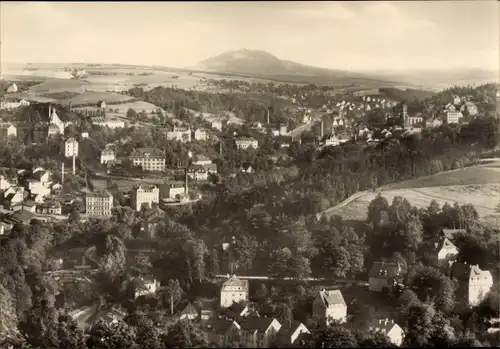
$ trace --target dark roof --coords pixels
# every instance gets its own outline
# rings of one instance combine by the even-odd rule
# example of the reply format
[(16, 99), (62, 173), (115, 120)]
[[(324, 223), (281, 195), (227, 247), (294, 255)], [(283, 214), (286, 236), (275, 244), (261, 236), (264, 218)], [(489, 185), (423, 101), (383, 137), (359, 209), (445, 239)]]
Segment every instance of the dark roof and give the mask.
[(217, 170), (217, 165), (212, 163), (210, 164), (206, 164), (202, 165), (206, 170), (215, 171)]
[(7, 216), (4, 220), (8, 223), (22, 223), (26, 224), (30, 222), (35, 216), (35, 214), (23, 209), (21, 209)]
[(398, 264), (397, 263), (383, 262), (374, 262), (369, 274), (369, 277), (395, 277), (400, 276), (400, 268)]
[(379, 332), (385, 335), (396, 325), (398, 325), (393, 321), (395, 320), (384, 318), (386, 319), (375, 319), (371, 322), (369, 326), (369, 330), (373, 332)]
[(328, 305), (338, 304), (346, 306), (346, 304), (342, 294), (340, 290), (321, 290), (319, 294), (326, 307), (330, 306)]
[(211, 319), (205, 321), (200, 324), (202, 324), (202, 328), (207, 331), (211, 331), (222, 334), (227, 332), (231, 327), (233, 323), (237, 324), (235, 321), (222, 319)]
[(425, 247), (429, 250), (435, 252), (439, 252), (444, 246), (445, 248), (452, 247), (456, 247), (448, 238), (443, 235), (444, 236), (440, 236), (429, 239), (425, 242)]
[(283, 324), (278, 332), (278, 335), (289, 337), (291, 337), (294, 333), (302, 324), (301, 322), (294, 320), (290, 325), (289, 327), (288, 324)]
[(244, 304), (238, 303), (234, 303), (227, 309), (233, 312), (239, 316), (241, 315), (241, 313), (248, 307)]
[(32, 200), (26, 200), (21, 204), (24, 206), (31, 207), (36, 206), (36, 202)]
[(257, 331), (263, 333), (269, 328), (271, 324), (275, 319), (271, 317), (269, 318), (254, 317), (250, 317), (245, 319), (245, 321), (241, 323), (241, 326), (242, 330), (247, 331)]
[(130, 156), (131, 157), (133, 158), (138, 157), (164, 157), (165, 155), (162, 150), (155, 148), (138, 148), (133, 150)]
[(468, 281), (471, 275), (478, 276), (482, 275), (480, 274), (490, 273), (489, 271), (485, 270), (481, 270), (478, 265), (472, 265), (460, 262), (456, 262), (452, 264), (451, 269), (451, 276), (454, 278), (458, 279), (460, 281)]
[(228, 286), (230, 287), (235, 286), (240, 286), (246, 291), (248, 291), (249, 285), (248, 280), (243, 280), (239, 279), (236, 275), (233, 275), (223, 283), (222, 286), (223, 289)]

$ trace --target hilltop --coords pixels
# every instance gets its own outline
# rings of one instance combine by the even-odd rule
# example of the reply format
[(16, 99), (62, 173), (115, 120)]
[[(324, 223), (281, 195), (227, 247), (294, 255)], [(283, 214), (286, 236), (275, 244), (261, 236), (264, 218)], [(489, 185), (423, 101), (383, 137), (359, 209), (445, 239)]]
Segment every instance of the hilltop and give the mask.
[(197, 69), (210, 71), (220, 73), (242, 74), (255, 77), (262, 77), (279, 80), (283, 79), (290, 80), (300, 80), (311, 83), (322, 84), (346, 84), (353, 83), (373, 87), (390, 86), (401, 85), (401, 82), (397, 82), (376, 78), (369, 74), (315, 67), (302, 64), (287, 60), (282, 60), (267, 52), (259, 50), (249, 50), (243, 49), (241, 50), (228, 51), (213, 57), (204, 60), (198, 63)]

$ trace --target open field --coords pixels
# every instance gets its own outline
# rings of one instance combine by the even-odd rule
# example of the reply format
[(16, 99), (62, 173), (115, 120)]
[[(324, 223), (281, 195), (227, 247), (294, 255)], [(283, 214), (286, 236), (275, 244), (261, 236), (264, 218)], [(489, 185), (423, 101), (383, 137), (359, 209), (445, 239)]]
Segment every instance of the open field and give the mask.
[(348, 220), (366, 220), (367, 211), (370, 201), (374, 199), (379, 192), (391, 203), (395, 196), (400, 196), (409, 200), (411, 204), (419, 208), (426, 208), (432, 200), (436, 200), (440, 206), (447, 202), (451, 204), (457, 203), (462, 204), (472, 204), (478, 212), (482, 220), (495, 224), (500, 223), (500, 213), (498, 207), (500, 200), (500, 162), (441, 173), (431, 176), (403, 182), (381, 188), (376, 192), (361, 192), (326, 212), (327, 216), (339, 215)]
[(156, 112), (160, 108), (164, 114), (166, 112), (165, 111), (157, 106), (153, 104), (146, 102), (138, 100), (134, 101), (132, 101), (118, 104), (114, 104), (109, 107), (114, 109), (114, 110), (118, 109), (118, 113), (124, 115), (126, 114), (129, 108), (131, 108), (140, 113), (143, 109), (144, 110), (148, 113)]
[(135, 100), (133, 97), (125, 95), (115, 93), (107, 92), (102, 92), (88, 91), (81, 94), (77, 95), (72, 98), (67, 99), (60, 101), (61, 105), (67, 106), (71, 103), (74, 107), (81, 105), (83, 106), (88, 105), (96, 105), (100, 101), (104, 101), (108, 104), (115, 104), (122, 103)]

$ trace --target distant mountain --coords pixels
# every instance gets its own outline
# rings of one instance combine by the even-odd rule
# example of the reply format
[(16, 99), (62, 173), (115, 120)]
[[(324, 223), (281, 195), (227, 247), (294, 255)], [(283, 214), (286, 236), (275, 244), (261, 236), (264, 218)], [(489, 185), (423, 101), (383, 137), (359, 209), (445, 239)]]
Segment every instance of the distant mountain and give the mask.
[(200, 70), (229, 74), (240, 74), (255, 77), (263, 77), (268, 79), (299, 81), (321, 84), (357, 84), (369, 87), (373, 87), (401, 85), (401, 82), (393, 82), (383, 79), (377, 78), (370, 74), (321, 68), (306, 65), (286, 60), (282, 60), (267, 52), (258, 50), (243, 50), (229, 51), (199, 62), (196, 68)]

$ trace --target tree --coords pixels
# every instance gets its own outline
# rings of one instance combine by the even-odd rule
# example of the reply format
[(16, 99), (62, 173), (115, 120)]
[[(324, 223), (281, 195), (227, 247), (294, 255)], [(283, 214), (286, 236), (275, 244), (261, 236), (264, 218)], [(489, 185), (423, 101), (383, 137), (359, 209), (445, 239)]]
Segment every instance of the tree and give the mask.
[(285, 247), (276, 250), (272, 252), (271, 257), (272, 262), (269, 266), (269, 270), (270, 274), (274, 277), (282, 277), (280, 278), (288, 277), (289, 273), (289, 264), (292, 257), (292, 253), (289, 248)]
[(177, 302), (181, 300), (183, 293), (182, 288), (181, 288), (178, 280), (168, 280), (167, 284), (163, 290), (161, 298), (161, 301), (164, 307), (168, 306), (172, 316), (173, 314), (173, 310), (174, 306)]
[(218, 252), (215, 248), (211, 250), (211, 252), (208, 257), (207, 269), (210, 276), (213, 277), (216, 275), (220, 274), (220, 267), (219, 256)]
[(88, 348), (103, 349), (117, 349), (128, 348), (133, 349), (138, 348), (136, 341), (136, 332), (134, 327), (129, 325), (123, 321), (119, 321), (115, 323), (107, 323), (103, 321), (100, 321), (91, 327), (87, 334), (86, 343)]
[(371, 201), (369, 205), (368, 210), (367, 222), (372, 224), (376, 228), (386, 223), (383, 219), (384, 217), (384, 213), (388, 214), (389, 209), (389, 205), (386, 198), (382, 197), (380, 193), (379, 193), (376, 198)]
[(164, 345), (168, 348), (201, 348), (208, 347), (208, 343), (203, 333), (198, 326), (191, 322), (182, 320), (178, 320), (174, 325), (172, 325), (169, 329), (166, 335), (162, 339)]
[(304, 347), (329, 348), (338, 348), (345, 347), (350, 348), (357, 347), (358, 343), (355, 337), (352, 332), (348, 329), (343, 327), (335, 326), (332, 326), (321, 329), (312, 332), (311, 336), (306, 336), (305, 339)]
[(138, 114), (137, 113), (134, 109), (130, 108), (127, 110), (126, 117), (127, 119), (132, 121), (133, 123), (137, 122), (138, 118)]

